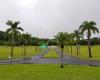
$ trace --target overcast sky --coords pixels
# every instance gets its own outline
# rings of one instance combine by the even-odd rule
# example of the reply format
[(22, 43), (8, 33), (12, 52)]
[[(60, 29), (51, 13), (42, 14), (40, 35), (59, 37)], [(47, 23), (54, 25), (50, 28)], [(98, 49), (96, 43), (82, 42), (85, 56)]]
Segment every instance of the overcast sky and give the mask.
[[(20, 26), (24, 28), (25, 32), (28, 32), (33, 35), (31, 36), (35, 36), (47, 38), (54, 36), (58, 32), (63, 32), (61, 31), (68, 32), (72, 32), (79, 27), (82, 22), (86, 20), (92, 20), (96, 22), (97, 24), (97, 26), (100, 30), (100, 0), (0, 0), (0, 30), (5, 30), (9, 27), (5, 24), (7, 21), (8, 20), (12, 20), (19, 21), (21, 22)], [(100, 36), (100, 34), (98, 35), (95, 36)]]

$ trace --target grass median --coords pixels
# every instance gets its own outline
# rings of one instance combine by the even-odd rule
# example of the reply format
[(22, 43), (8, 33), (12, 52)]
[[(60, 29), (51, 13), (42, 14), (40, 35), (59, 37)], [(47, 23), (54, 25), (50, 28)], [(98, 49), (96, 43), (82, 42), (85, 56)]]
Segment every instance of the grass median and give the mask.
[(56, 52), (54, 48), (51, 48), (51, 49), (47, 54), (42, 57), (46, 58), (58, 58), (59, 56)]

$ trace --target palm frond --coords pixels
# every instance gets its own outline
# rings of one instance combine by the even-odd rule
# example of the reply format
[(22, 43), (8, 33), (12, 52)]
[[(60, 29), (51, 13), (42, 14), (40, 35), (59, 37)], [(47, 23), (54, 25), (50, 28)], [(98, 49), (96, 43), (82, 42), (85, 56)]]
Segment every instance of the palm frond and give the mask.
[(94, 33), (99, 33), (99, 29), (98, 28), (94, 26), (92, 30), (93, 33), (96, 34)]
[(96, 24), (94, 21), (90, 21), (89, 24), (93, 25), (97, 25)]
[(21, 22), (18, 21), (14, 22), (14, 25), (19, 25), (20, 23)]
[(12, 27), (13, 23), (11, 20), (9, 20), (5, 23), (8, 25)]
[(18, 30), (24, 31), (24, 29), (20, 27), (17, 27)]
[(12, 29), (10, 28), (6, 30), (6, 33), (10, 33)]

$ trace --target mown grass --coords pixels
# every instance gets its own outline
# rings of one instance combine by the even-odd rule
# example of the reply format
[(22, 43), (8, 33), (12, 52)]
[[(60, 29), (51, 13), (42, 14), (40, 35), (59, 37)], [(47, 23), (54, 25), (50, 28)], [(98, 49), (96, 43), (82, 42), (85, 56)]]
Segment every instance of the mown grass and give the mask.
[(0, 65), (0, 80), (100, 80), (100, 67), (85, 66), (73, 65), (64, 65), (64, 68), (62, 69), (61, 70), (60, 65), (56, 64), (21, 64), (19, 65)]
[(45, 58), (58, 58), (59, 56), (54, 49), (55, 48), (50, 48), (52, 49), (48, 52), (49, 53), (43, 56)]
[[(0, 59), (8, 59), (8, 57), (11, 51), (11, 47), (9, 46), (0, 46)], [(14, 51), (13, 58), (18, 58), (23, 57), (24, 52), (24, 48), (21, 46), (16, 46), (15, 48), (14, 46)], [(27, 46), (26, 51), (26, 56), (32, 56), (37, 54), (43, 51), (42, 49), (38, 49), (38, 52), (36, 52), (35, 46)]]
[(94, 45), (96, 46), (92, 46), (92, 53), (93, 57), (91, 58), (89, 58), (88, 50), (88, 46), (80, 46), (80, 51), (79, 56), (77, 56), (77, 52), (76, 49), (77, 51), (76, 46), (73, 46), (73, 51), (72, 49), (73, 53), (71, 55), (71, 49), (70, 51), (71, 47), (69, 46), (68, 45), (69, 49), (69, 53), (66, 52), (68, 51), (64, 49), (67, 54), (78, 57), (86, 59), (99, 60), (100, 60), (100, 45)]

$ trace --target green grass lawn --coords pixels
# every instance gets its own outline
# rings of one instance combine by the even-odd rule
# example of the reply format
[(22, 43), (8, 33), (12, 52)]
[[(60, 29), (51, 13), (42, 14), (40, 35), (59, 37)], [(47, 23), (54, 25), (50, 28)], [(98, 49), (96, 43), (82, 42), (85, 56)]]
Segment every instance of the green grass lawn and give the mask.
[[(0, 59), (8, 59), (9, 53), (10, 55), (11, 47), (10, 46), (0, 46)], [(13, 58), (19, 58), (23, 56), (24, 52), (24, 48), (21, 47), (23, 46), (17, 46), (19, 47), (14, 47), (14, 54)], [(27, 55), (28, 56), (32, 56), (37, 54), (43, 51), (42, 49), (38, 49), (38, 53), (37, 51), (36, 53), (35, 46), (27, 46), (26, 56)]]
[(49, 58), (58, 58), (59, 56), (54, 49), (55, 48), (51, 48), (51, 49), (48, 54), (47, 54), (42, 57)]
[[(69, 48), (69, 53), (67, 53), (67, 54), (75, 56), (86, 59), (89, 59), (88, 48), (88, 46), (81, 46), (80, 49), (80, 55), (79, 56), (75, 55), (77, 54), (76, 51), (76, 46), (73, 46), (73, 54), (69, 54), (71, 53), (70, 50), (70, 45)], [(92, 53), (93, 57), (90, 59), (95, 60), (100, 60), (100, 45), (94, 45), (96, 46), (92, 46)], [(67, 52), (67, 51), (68, 50), (64, 51)]]
[(54, 64), (21, 64), (17, 65), (0, 65), (0, 80), (100, 80), (100, 67), (85, 66), (73, 65), (65, 65), (63, 69), (60, 68), (60, 65)]

